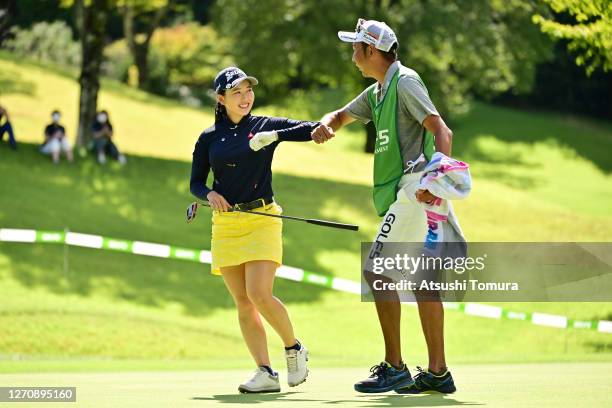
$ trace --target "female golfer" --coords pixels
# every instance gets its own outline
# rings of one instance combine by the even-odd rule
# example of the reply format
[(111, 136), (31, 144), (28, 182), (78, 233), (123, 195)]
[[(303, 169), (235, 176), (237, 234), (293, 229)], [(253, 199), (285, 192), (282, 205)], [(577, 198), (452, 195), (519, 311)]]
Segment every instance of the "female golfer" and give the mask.
[[(236, 305), (242, 335), (257, 367), (252, 377), (238, 387), (242, 393), (280, 392), (279, 375), (271, 368), (265, 331), (260, 317), (260, 313), (280, 336), (285, 346), (288, 386), (293, 387), (304, 382), (308, 374), (307, 364), (308, 351), (296, 338), (287, 310), (281, 301), (272, 295), (276, 268), (282, 264), (282, 219), (234, 211), (232, 209), (248, 210), (272, 214), (281, 214), (282, 208), (273, 200), (271, 164), (274, 151), (280, 141), (311, 141), (311, 133), (320, 123), (250, 115), (254, 100), (253, 88), (259, 81), (235, 67), (229, 67), (219, 72), (214, 82), (217, 99), (214, 125), (203, 132), (196, 143), (193, 158), (190, 188), (193, 195), (208, 202), (213, 210), (212, 221), (212, 274), (221, 275)], [(215, 180), (210, 188), (205, 184), (211, 168)]]

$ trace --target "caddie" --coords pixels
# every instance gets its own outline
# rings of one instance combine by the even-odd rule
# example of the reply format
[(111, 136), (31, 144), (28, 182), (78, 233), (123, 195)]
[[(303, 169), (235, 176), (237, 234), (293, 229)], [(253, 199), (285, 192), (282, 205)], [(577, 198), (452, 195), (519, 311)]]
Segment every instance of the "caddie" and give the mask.
[[(328, 126), (335, 131), (356, 120), (366, 123), (373, 121), (377, 132), (374, 155), (373, 200), (378, 215), (383, 217), (372, 250), (380, 251), (386, 242), (423, 242), (429, 229), (423, 204), (433, 204), (437, 198), (428, 191), (418, 187), (425, 167), (435, 150), (450, 157), (452, 133), (443, 120), (431, 100), (426, 86), (417, 72), (401, 64), (397, 57), (398, 41), (392, 29), (383, 22), (359, 19), (355, 32), (339, 31), (338, 36), (342, 41), (352, 43), (353, 52), (352, 60), (364, 77), (377, 80), (341, 109), (326, 114), (321, 120), (322, 126), (313, 131), (313, 140), (317, 143), (325, 142), (335, 136)], [(427, 346), (429, 358), (427, 370), (420, 369), (414, 380), (402, 359), (400, 341), (400, 305), (399, 298), (381, 300), (375, 295), (376, 308), (385, 343), (385, 357), (383, 362), (372, 367), (370, 377), (355, 384), (355, 390), (366, 393), (394, 391), (398, 393), (417, 393), (433, 390), (445, 393), (455, 392), (454, 381), (446, 365), (443, 333), (444, 313), (441, 301), (418, 301), (419, 314)], [(364, 276), (373, 275), (364, 267)]]

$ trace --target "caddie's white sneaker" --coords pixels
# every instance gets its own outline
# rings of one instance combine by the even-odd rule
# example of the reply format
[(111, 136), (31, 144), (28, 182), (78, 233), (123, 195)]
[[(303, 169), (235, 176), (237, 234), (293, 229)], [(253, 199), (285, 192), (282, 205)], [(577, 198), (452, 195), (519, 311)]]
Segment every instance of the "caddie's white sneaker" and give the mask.
[(263, 367), (258, 367), (251, 378), (238, 387), (239, 392), (244, 393), (263, 393), (280, 392), (280, 386), (278, 374), (272, 375)]
[(308, 375), (307, 360), (308, 362), (308, 351), (304, 345), (301, 345), (300, 350), (291, 349), (285, 351), (285, 355), (286, 359), (288, 372), (287, 377), (289, 386), (292, 387), (299, 385), (305, 381)]

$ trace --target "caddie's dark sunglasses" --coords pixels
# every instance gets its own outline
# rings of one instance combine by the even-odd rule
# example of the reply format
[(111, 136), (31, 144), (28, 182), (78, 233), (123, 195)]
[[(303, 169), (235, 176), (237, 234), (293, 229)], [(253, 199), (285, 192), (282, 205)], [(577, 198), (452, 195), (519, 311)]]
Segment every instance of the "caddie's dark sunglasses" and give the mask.
[(364, 18), (359, 18), (356, 27), (355, 32), (358, 33), (362, 30), (363, 26), (363, 24), (368, 20), (362, 19)]

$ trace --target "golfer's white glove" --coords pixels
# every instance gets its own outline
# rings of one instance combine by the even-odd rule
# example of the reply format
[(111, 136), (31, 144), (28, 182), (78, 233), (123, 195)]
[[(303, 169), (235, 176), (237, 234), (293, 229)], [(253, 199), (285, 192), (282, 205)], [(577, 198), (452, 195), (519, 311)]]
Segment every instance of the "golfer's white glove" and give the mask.
[(278, 135), (276, 131), (269, 131), (267, 132), (260, 132), (256, 134), (250, 139), (249, 144), (250, 148), (254, 151), (258, 151), (264, 147), (269, 145), (278, 140)]

